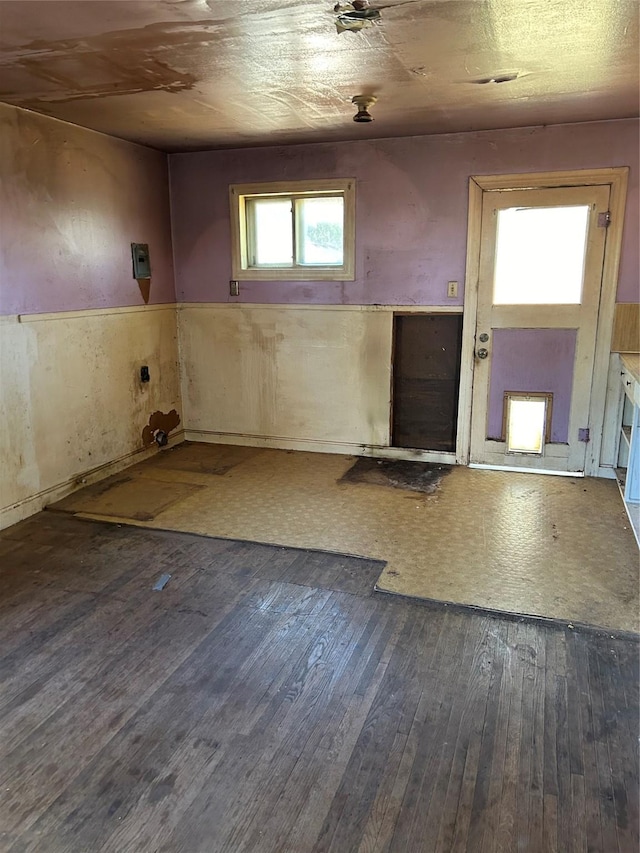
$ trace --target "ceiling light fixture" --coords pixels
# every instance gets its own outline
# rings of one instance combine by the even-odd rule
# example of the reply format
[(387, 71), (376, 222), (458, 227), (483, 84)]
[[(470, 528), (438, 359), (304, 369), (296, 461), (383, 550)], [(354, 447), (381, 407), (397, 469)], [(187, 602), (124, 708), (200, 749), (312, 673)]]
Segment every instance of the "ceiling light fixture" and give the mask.
[(375, 104), (377, 100), (376, 95), (357, 95), (352, 98), (352, 103), (357, 106), (358, 111), (352, 121), (360, 123), (369, 122), (373, 121), (373, 117), (369, 114), (369, 108)]

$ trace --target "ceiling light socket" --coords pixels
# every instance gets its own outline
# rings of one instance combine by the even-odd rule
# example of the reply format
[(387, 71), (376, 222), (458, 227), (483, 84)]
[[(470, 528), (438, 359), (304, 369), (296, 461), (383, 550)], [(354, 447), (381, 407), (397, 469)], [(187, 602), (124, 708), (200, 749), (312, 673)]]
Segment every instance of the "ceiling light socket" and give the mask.
[(353, 118), (353, 122), (369, 122), (373, 121), (373, 117), (369, 114), (369, 108), (377, 102), (377, 97), (374, 95), (356, 95), (351, 99), (353, 104), (357, 107), (358, 111)]

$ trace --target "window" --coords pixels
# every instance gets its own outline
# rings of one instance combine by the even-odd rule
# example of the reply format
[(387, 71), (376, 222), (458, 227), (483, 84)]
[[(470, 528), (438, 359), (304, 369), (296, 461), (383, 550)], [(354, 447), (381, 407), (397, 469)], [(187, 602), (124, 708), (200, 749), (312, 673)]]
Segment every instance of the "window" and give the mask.
[(232, 275), (235, 280), (354, 280), (355, 228), (355, 179), (340, 179), (263, 184), (230, 185), (230, 198), (232, 234)]
[(510, 208), (498, 211), (498, 222), (493, 305), (581, 304), (586, 246), (590, 207), (583, 205), (547, 208)]

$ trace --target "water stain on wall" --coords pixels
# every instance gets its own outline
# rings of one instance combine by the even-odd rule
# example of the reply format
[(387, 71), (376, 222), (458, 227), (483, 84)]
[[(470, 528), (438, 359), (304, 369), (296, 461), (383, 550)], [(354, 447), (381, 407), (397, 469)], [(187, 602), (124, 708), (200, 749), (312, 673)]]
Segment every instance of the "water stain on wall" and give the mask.
[(142, 432), (142, 438), (144, 446), (149, 446), (153, 444), (158, 431), (164, 432), (167, 435), (180, 424), (180, 417), (177, 410), (173, 409), (166, 413), (158, 410), (150, 415), (148, 424), (144, 428)]

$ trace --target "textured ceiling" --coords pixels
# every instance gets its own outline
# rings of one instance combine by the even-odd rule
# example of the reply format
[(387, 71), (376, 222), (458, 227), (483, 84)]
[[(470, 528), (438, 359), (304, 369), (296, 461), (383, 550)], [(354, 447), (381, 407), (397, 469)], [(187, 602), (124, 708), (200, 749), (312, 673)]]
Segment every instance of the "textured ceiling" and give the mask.
[[(638, 0), (382, 0), (369, 6), (368, 15), (378, 18), (358, 32), (338, 32), (334, 0), (110, 0), (24, 1), (0, 3), (0, 100), (167, 151), (436, 133), (628, 117), (638, 114)], [(371, 124), (354, 124), (351, 97), (364, 92), (378, 95)]]

